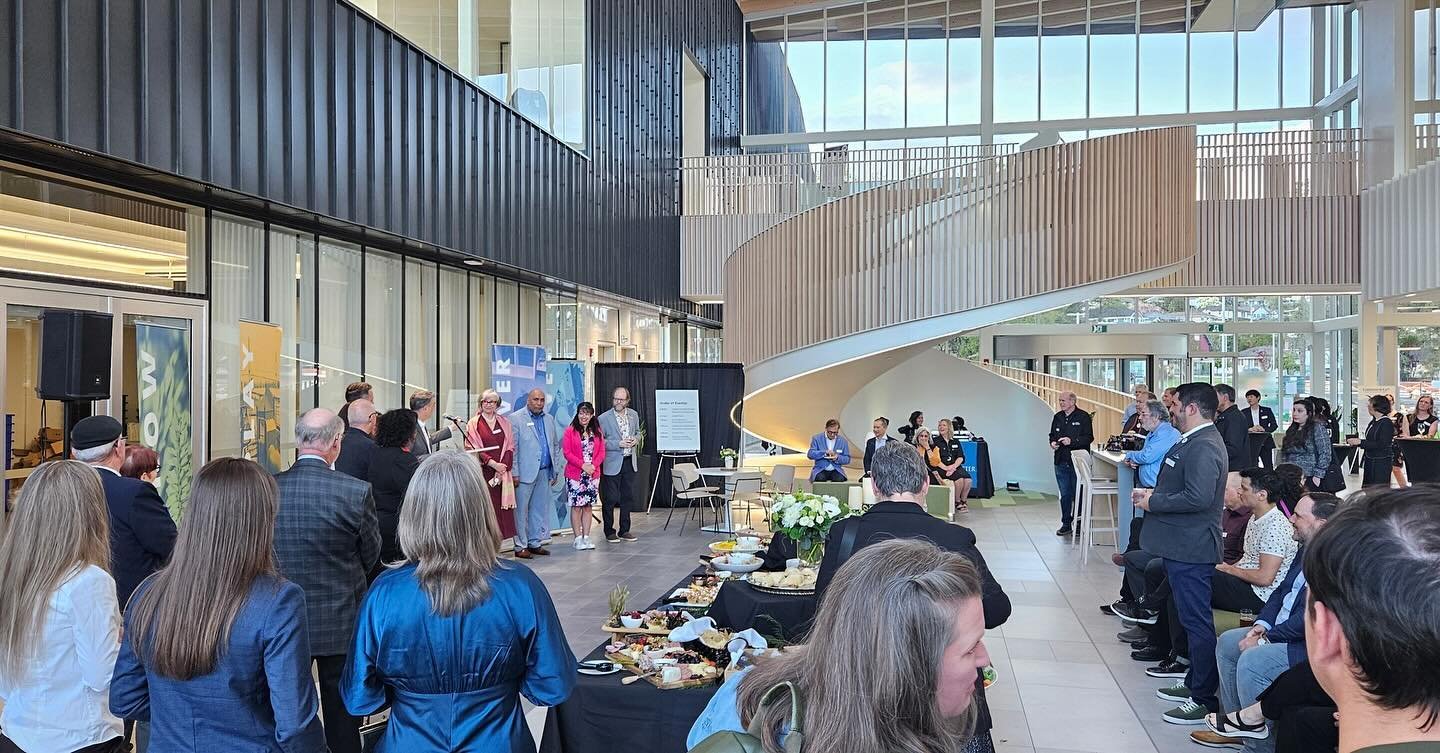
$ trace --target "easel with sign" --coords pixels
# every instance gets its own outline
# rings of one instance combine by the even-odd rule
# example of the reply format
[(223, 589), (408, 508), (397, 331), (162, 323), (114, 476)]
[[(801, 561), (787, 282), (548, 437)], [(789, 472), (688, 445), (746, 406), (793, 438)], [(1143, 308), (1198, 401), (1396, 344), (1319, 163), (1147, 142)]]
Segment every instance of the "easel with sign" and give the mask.
[(662, 476), (666, 461), (669, 460), (672, 470), (677, 461), (683, 459), (691, 460), (698, 468), (699, 464), (699, 454), (697, 450), (692, 452), (661, 452), (656, 467), (655, 477), (652, 482), (652, 490), (646, 510), (647, 515), (653, 506), (655, 495), (659, 487), (659, 480)]

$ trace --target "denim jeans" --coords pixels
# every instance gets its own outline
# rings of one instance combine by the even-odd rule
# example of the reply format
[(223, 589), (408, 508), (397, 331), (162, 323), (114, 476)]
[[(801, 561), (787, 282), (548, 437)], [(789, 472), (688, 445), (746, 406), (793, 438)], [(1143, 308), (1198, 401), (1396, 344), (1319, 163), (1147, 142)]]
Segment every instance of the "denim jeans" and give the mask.
[(1059, 490), (1059, 500), (1063, 527), (1071, 527), (1073, 520), (1073, 507), (1077, 484), (1074, 466), (1068, 463), (1062, 464), (1057, 463), (1054, 467), (1055, 471), (1055, 476)]
[[(1287, 644), (1278, 643), (1258, 645), (1242, 652), (1238, 646), (1250, 628), (1237, 628), (1225, 632), (1218, 638), (1216, 654), (1222, 708), (1227, 712), (1238, 711), (1256, 703), (1259, 695), (1282, 673), (1289, 668)], [(1274, 750), (1274, 735), (1264, 740), (1246, 740), (1245, 750), (1257, 753), (1268, 753)]]

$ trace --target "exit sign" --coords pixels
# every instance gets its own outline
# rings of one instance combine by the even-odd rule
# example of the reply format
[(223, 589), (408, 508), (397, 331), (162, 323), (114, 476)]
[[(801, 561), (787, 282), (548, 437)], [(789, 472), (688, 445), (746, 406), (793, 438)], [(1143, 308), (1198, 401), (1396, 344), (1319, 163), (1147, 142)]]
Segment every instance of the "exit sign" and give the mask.
[(1224, 324), (1218, 323), (1212, 323), (1207, 326), (1207, 332), (1212, 333), (1224, 333)]
[(1092, 333), (1104, 333), (1108, 332), (1108, 325), (1102, 324), (1093, 324), (1092, 327)]

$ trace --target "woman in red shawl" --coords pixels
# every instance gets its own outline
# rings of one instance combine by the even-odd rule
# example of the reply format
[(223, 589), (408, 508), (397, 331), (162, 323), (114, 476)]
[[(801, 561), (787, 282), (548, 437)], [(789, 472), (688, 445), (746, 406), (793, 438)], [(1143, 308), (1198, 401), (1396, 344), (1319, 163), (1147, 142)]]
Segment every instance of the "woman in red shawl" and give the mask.
[(508, 419), (499, 412), (501, 398), (494, 389), (487, 389), (482, 394), (479, 409), (466, 426), (466, 448), (474, 451), (481, 465), (495, 511), (502, 538), (513, 538), (516, 532), (513, 511), (516, 505), (513, 479), (511, 473), (515, 452), (514, 431)]

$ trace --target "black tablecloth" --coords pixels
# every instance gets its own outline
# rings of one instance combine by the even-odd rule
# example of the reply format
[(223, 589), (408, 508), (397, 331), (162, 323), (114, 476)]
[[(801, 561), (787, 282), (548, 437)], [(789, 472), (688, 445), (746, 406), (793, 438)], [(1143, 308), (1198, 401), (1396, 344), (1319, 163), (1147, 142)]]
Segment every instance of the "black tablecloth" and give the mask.
[(754, 589), (748, 582), (730, 581), (721, 587), (707, 614), (716, 621), (717, 626), (737, 631), (753, 627), (763, 635), (772, 635), (776, 628), (760, 618), (766, 614), (780, 624), (781, 638), (791, 643), (801, 640), (815, 614), (817, 599), (812, 595), (785, 595), (768, 593)]
[[(577, 675), (577, 683), (569, 699), (548, 711), (539, 753), (610, 753), (614, 751), (643, 751), (647, 753), (683, 753), (689, 730), (718, 688), (718, 683), (690, 689), (662, 690), (643, 679), (626, 686), (621, 684), (621, 679), (632, 675), (628, 670), (605, 676)], [(582, 660), (605, 659), (605, 641)], [(689, 585), (694, 574), (704, 572), (702, 567), (675, 585), (675, 589)], [(667, 589), (651, 608), (667, 602), (673, 589)]]
[(966, 455), (965, 469), (970, 473), (972, 480), (972, 488), (968, 496), (972, 498), (993, 498), (995, 486), (987, 441), (978, 441), (964, 441), (963, 444)]
[(1413, 483), (1433, 483), (1440, 482), (1440, 441), (1410, 438), (1397, 439), (1397, 443), (1403, 450), (1405, 469), (1408, 480)]

